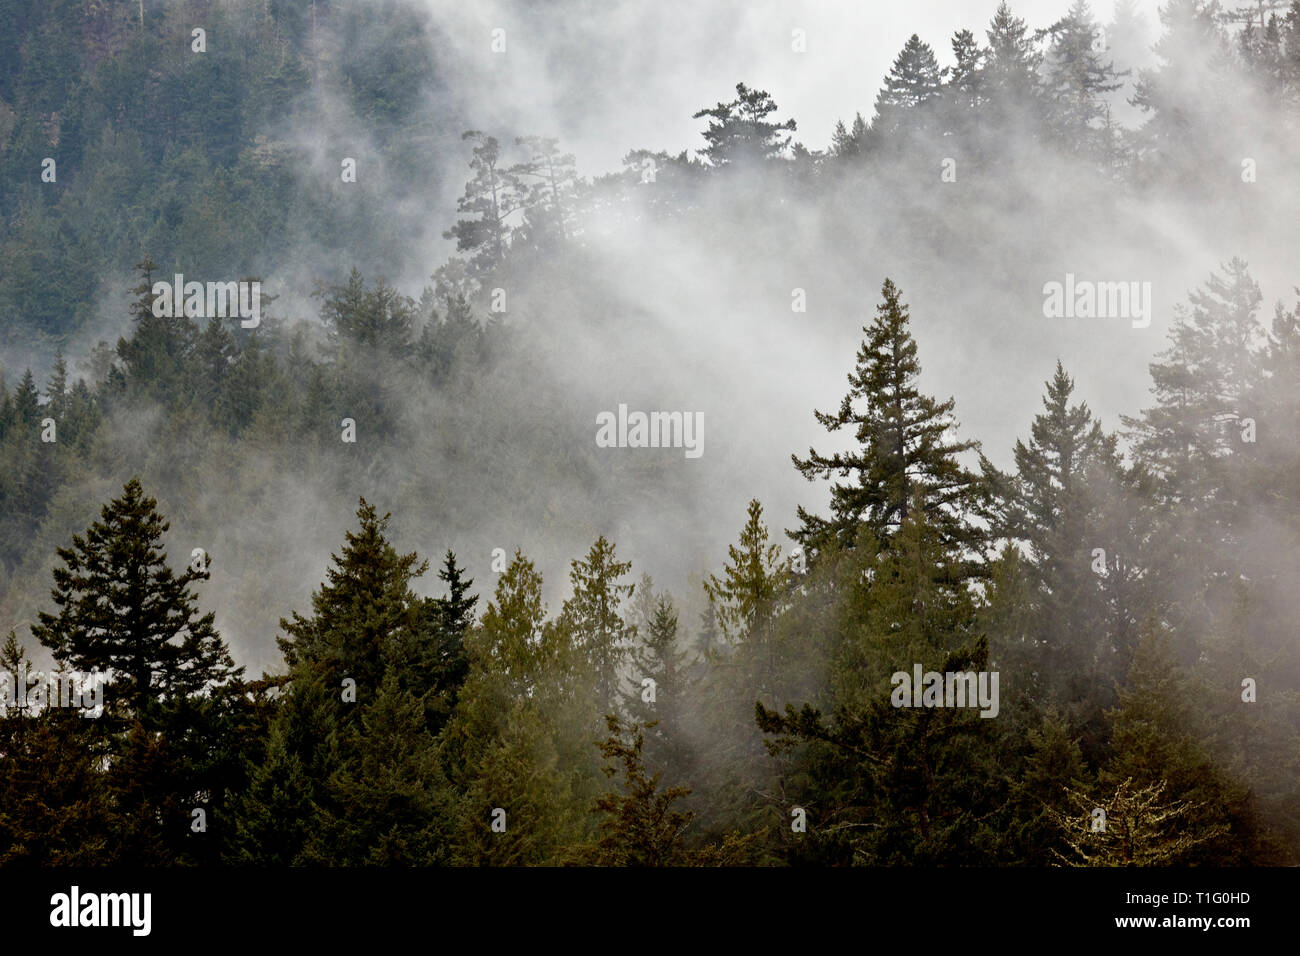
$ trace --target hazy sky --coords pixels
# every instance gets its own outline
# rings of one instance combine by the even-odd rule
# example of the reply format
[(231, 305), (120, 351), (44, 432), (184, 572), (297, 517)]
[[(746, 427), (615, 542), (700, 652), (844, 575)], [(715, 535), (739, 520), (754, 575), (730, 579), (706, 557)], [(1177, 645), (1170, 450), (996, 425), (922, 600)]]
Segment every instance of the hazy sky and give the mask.
[[(942, 66), (951, 64), (950, 38), (960, 28), (972, 29), (981, 43), (997, 4), (994, 0), (921, 0), (917, 2), (781, 2), (777, 0), (666, 0), (662, 2), (570, 2), (524, 18), (496, 0), (466, 4), (461, 0), (429, 0), (430, 9), (453, 43), (459, 87), (477, 91), (484, 122), (543, 126), (542, 117), (554, 118), (548, 133), (557, 133), (576, 151), (581, 173), (592, 174), (616, 169), (628, 148), (697, 149), (704, 121), (690, 118), (699, 109), (731, 97), (738, 80), (767, 90), (779, 105), (781, 119), (792, 117), (799, 123), (796, 138), (811, 149), (825, 148), (836, 119), (851, 120), (857, 110), (870, 119), (874, 98), (894, 58), (914, 31), (934, 48)], [(1071, 0), (1022, 0), (1011, 7), (1033, 30), (1048, 26), (1068, 10)], [(1157, 0), (1138, 0), (1152, 38), (1157, 35)], [(1098, 21), (1108, 23), (1113, 13), (1114, 0), (1097, 0), (1091, 5)], [(506, 54), (490, 51), (490, 32), (497, 26), (506, 30)], [(805, 29), (807, 53), (792, 52), (792, 30)]]

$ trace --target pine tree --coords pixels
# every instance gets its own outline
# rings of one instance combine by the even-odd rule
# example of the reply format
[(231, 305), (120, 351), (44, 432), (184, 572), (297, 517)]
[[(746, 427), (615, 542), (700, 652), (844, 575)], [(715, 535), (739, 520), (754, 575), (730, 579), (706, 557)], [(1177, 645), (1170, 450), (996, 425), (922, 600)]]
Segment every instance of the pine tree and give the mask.
[(1178, 622), (1179, 639), (1193, 644), (1231, 610), (1234, 583), (1249, 560), (1249, 549), (1242, 540), (1246, 526), (1252, 523), (1257, 501), (1246, 481), (1249, 446), (1243, 440), (1243, 431), (1259, 414), (1251, 407), (1256, 385), (1263, 376), (1265, 332), (1255, 317), (1262, 296), (1244, 261), (1235, 258), (1190, 297), (1190, 310), (1180, 308), (1170, 334), (1171, 345), (1150, 367), (1156, 404), (1137, 418), (1122, 418), (1133, 434), (1136, 454), (1153, 476), (1157, 504), (1161, 507), (1160, 542), (1151, 571), (1159, 592), (1173, 602), (1170, 619)]
[[(289, 707), (283, 706), (269, 727), (263, 758), (250, 768), (246, 785), (231, 803), (232, 825), (225, 852), (227, 864), (254, 865), (286, 867), (297, 863), (315, 822), (313, 798), (317, 785), (308, 775), (302, 758), (291, 740)], [(301, 683), (293, 692), (302, 693)]]
[(684, 865), (689, 858), (684, 846), (684, 834), (694, 814), (673, 809), (673, 804), (691, 793), (688, 788), (677, 786), (659, 789), (660, 773), (647, 774), (642, 759), (644, 737), (640, 725), (634, 724), (627, 733), (630, 739), (624, 740), (624, 730), (616, 716), (607, 715), (609, 736), (600, 746), (602, 755), (617, 766), (606, 766), (603, 771), (612, 779), (622, 769), (621, 792), (607, 793), (597, 800), (592, 812), (606, 815), (600, 824), (601, 833), (590, 862), (596, 865), (615, 866), (665, 866)]
[(945, 90), (948, 130), (961, 133), (967, 130), (970, 114), (981, 106), (983, 78), (982, 65), (987, 52), (981, 49), (973, 33), (969, 30), (964, 29), (956, 32), (950, 42), (955, 62), (953, 66), (945, 69), (947, 80)]
[(932, 48), (913, 34), (895, 59), (875, 102), (875, 116), (872, 122), (872, 133), (888, 142), (901, 134), (913, 134), (926, 131), (933, 127), (932, 107), (942, 94), (942, 75)]
[(1008, 130), (1018, 124), (1028, 124), (1032, 130), (1040, 115), (1041, 84), (1039, 73), (1042, 58), (1024, 20), (1014, 16), (1006, 0), (1001, 1), (986, 33), (988, 45), (981, 76), (981, 94), (985, 99), (989, 115), (985, 118), (996, 130)]
[(769, 544), (769, 531), (763, 520), (762, 507), (756, 498), (748, 504), (746, 523), (741, 532), (738, 545), (728, 545), (729, 562), (724, 564), (722, 579), (711, 574), (704, 584), (723, 636), (734, 646), (743, 645), (744, 650), (739, 660), (749, 679), (755, 682), (748, 690), (750, 696), (770, 691), (776, 670), (776, 651), (772, 628), (790, 582), (788, 569), (779, 544)]
[(926, 671), (985, 671), (990, 663), (986, 636), (977, 632), (974, 605), (966, 588), (939, 584), (953, 578), (942, 567), (949, 560), (941, 533), (923, 508), (911, 508), (889, 547), (871, 556), (857, 551), (851, 558), (864, 572), (831, 618), (844, 632), (833, 663), (828, 698), (785, 707), (784, 712), (756, 703), (755, 719), (773, 753), (796, 755), (802, 749), (802, 768), (786, 791), (788, 801), (808, 810), (810, 846), (800, 852), (821, 863), (864, 865), (989, 860), (983, 847), (998, 840), (995, 814), (1007, 798), (995, 748), (998, 742), (991, 724), (969, 708), (894, 707), (891, 675), (901, 672), (910, 677), (917, 663)]
[(440, 838), (440, 792), (445, 786), (438, 764), (435, 741), (426, 727), (422, 700), (400, 687), (396, 673), (390, 673), (376, 692), (374, 703), (363, 712), (360, 725), (349, 729), (353, 740), (343, 742), (343, 753), (357, 755), (335, 768), (328, 782), (330, 793), (329, 809), (308, 840), (305, 859), (337, 865), (420, 866), (441, 862), (445, 849)]
[(67, 366), (61, 348), (57, 353), (50, 380), (46, 392), (48, 399), (47, 408), (56, 418), (60, 418), (66, 406), (68, 389)]
[(857, 113), (851, 127), (846, 127), (842, 120), (838, 120), (832, 134), (829, 154), (838, 159), (852, 159), (859, 156), (865, 147), (869, 131), (868, 126), (861, 113)]
[[(467, 640), (470, 667), (455, 714), (441, 737), (441, 763), (457, 799), (452, 810), (452, 863), (475, 865), (511, 865), (555, 862), (566, 847), (582, 842), (590, 823), (583, 811), (585, 795), (595, 782), (595, 760), (577, 760), (578, 751), (590, 752), (591, 731), (597, 722), (585, 686), (575, 702), (569, 692), (570, 675), (587, 672), (565, 629), (549, 626), (541, 595), (542, 579), (532, 562), (518, 551), (500, 577), (480, 623)], [(505, 812), (504, 831), (492, 830), (492, 817), (498, 809)]]
[(768, 92), (749, 88), (743, 83), (737, 83), (737, 99), (694, 113), (693, 118), (710, 117), (704, 136), (709, 146), (699, 152), (714, 167), (729, 166), (751, 170), (768, 160), (782, 156), (792, 140), (782, 133), (795, 131), (797, 123), (792, 119), (779, 123), (766, 118), (778, 109)]
[(982, 534), (966, 520), (978, 507), (984, 492), (983, 480), (960, 464), (959, 455), (978, 449), (978, 442), (952, 440), (954, 400), (939, 402), (920, 393), (915, 384), (920, 373), (916, 344), (908, 330), (909, 312), (892, 280), (886, 279), (882, 289), (883, 301), (858, 351), (856, 369), (847, 376), (851, 388), (835, 414), (815, 412), (816, 419), (831, 432), (853, 425), (859, 448), (824, 456), (811, 449), (806, 460), (791, 455), (796, 468), (808, 479), (853, 476), (853, 483), (834, 483), (831, 488), (831, 519), (820, 518), (799, 507), (798, 514), (803, 527), (789, 534), (808, 550), (837, 546), (850, 550), (855, 544), (859, 527), (864, 525), (879, 543), (886, 543), (907, 516), (916, 493), (952, 549), (975, 549), (981, 544)]
[(525, 211), (525, 220), (520, 237), (522, 244), (538, 245), (559, 240), (567, 240), (574, 224), (571, 208), (572, 196), (577, 184), (574, 154), (561, 152), (556, 138), (538, 136), (516, 137), (516, 146), (527, 147), (529, 158), (511, 167), (508, 174), (513, 181), (520, 184), (521, 204)]
[(331, 343), (347, 342), (385, 350), (395, 355), (405, 354), (410, 348), (415, 307), (412, 300), (400, 294), (380, 277), (370, 290), (365, 290), (365, 281), (354, 267), (346, 284), (328, 288), (321, 311), (322, 318), (327, 324)]
[[(678, 641), (678, 612), (668, 595), (654, 595), (652, 580), (644, 574), (637, 591), (638, 607), (635, 644), (631, 653), (631, 686), (627, 695), (627, 711), (644, 724), (655, 723), (648, 741), (648, 759), (652, 765), (679, 774), (687, 768), (687, 743), (684, 722), (690, 699), (692, 682), (687, 654)], [(653, 699), (646, 699), (653, 687)], [(646, 679), (654, 682), (647, 687)]]
[[(38, 715), (20, 707), (6, 705), (0, 713), (0, 866), (98, 866), (106, 862), (109, 840), (109, 806), (100, 763), (106, 750), (93, 721), (62, 708), (50, 707)], [(21, 680), (30, 663), (12, 630), (0, 652), (0, 674)]]
[(338, 688), (346, 678), (355, 681), (358, 703), (375, 694), (391, 661), (405, 659), (431, 639), (424, 626), (424, 605), (411, 589), (410, 582), (428, 569), (416, 553), (399, 554), (385, 536), (390, 515), (379, 516), (375, 508), (362, 498), (357, 511), (359, 530), (346, 532), (346, 545), (340, 555), (332, 555), (334, 566), (327, 570), (328, 582), (312, 595), (312, 617), (305, 617), (294, 611), (291, 620), (282, 619), (280, 625), (285, 635), (276, 639), (292, 672), (302, 667), (320, 673), (328, 685)]
[(1215, 17), (1217, 3), (1200, 0), (1171, 0), (1159, 9), (1159, 17), (1165, 31), (1153, 48), (1160, 63), (1154, 68), (1141, 70), (1131, 102), (1148, 115), (1138, 137), (1146, 158), (1145, 168), (1177, 185), (1192, 186), (1219, 163), (1233, 159), (1217, 145), (1234, 139), (1223, 127), (1231, 122), (1234, 80), (1233, 51)]
[(306, 861), (306, 850), (322, 820), (322, 805), (328, 806), (328, 782), (341, 763), (339, 707), (340, 695), (337, 686), (327, 686), (321, 675), (300, 669), (287, 684), (287, 692), (277, 700), (277, 708), (269, 723), (261, 753), (248, 761), (245, 786), (232, 799), (225, 851), (226, 862), (241, 865), (296, 865)]
[(1067, 150), (1088, 152), (1101, 158), (1105, 141), (1101, 138), (1106, 114), (1106, 95), (1124, 85), (1112, 62), (1095, 49), (1102, 31), (1091, 15), (1087, 0), (1074, 0), (1067, 14), (1051, 28), (1052, 42), (1045, 60), (1045, 93), (1050, 103), (1053, 130)]
[(464, 577), (465, 569), (457, 566), (455, 553), (448, 549), (438, 576), (448, 587), (447, 596), (425, 600), (425, 632), (431, 636), (421, 643), (426, 650), (421, 661), (407, 674), (420, 680), (413, 688), (418, 695), (429, 695), (430, 715), (430, 732), (436, 734), (452, 713), (469, 668), (465, 639), (474, 623), (474, 610), (479, 598), (469, 593), (474, 581)]
[[(997, 523), (999, 532), (1028, 544), (1029, 601), (1035, 617), (1030, 629), (1035, 674), (1054, 690), (1071, 720), (1089, 719), (1100, 728), (1100, 709), (1107, 701), (1104, 685), (1116, 674), (1106, 668), (1114, 654), (1130, 654), (1134, 637), (1128, 604), (1139, 573), (1135, 545), (1121, 528), (1133, 481), (1118, 456), (1115, 437), (1106, 435), (1085, 403), (1070, 405), (1074, 383), (1058, 360), (1053, 379), (1045, 384), (1044, 412), (1034, 418), (1028, 445), (1018, 439), (1014, 450), (1017, 472), (1013, 477), (992, 479), (1003, 485)], [(1107, 602), (1112, 598), (1122, 601), (1113, 616)], [(1087, 718), (1073, 710), (1081, 705), (1091, 708)]]
[(53, 599), (59, 613), (41, 612), (32, 633), (53, 652), (56, 661), (74, 670), (106, 672), (106, 711), (119, 719), (138, 720), (155, 727), (162, 705), (237, 686), (244, 669), (236, 667), (214, 625), (214, 613), (198, 616), (192, 583), (210, 578), (208, 571), (189, 566), (177, 577), (168, 565), (160, 541), (170, 524), (158, 513), (156, 500), (146, 496), (137, 477), (125, 484), (122, 496), (101, 508), (101, 518), (82, 535), (73, 535), (72, 546), (56, 551), (64, 567), (54, 569)]
[(458, 202), (458, 212), (475, 217), (459, 219), (451, 229), (444, 232), (444, 238), (457, 240), (457, 251), (470, 253), (469, 264), (471, 273), (478, 277), (488, 274), (500, 265), (508, 248), (510, 229), (508, 221), (521, 204), (518, 183), (500, 167), (500, 146), (497, 139), (474, 129), (463, 133), (462, 139), (475, 141), (469, 166), (474, 172)]
[(1189, 504), (1222, 484), (1215, 461), (1233, 449), (1238, 435), (1232, 425), (1245, 415), (1244, 403), (1254, 382), (1260, 377), (1261, 348), (1266, 334), (1255, 318), (1262, 296), (1243, 259), (1234, 258), (1189, 297), (1190, 311), (1180, 307), (1169, 335), (1171, 344), (1150, 367), (1157, 404), (1138, 419), (1126, 418), (1124, 422), (1134, 429), (1138, 450), (1179, 499)]
[(601, 535), (593, 544), (585, 559), (573, 561), (570, 577), (573, 593), (563, 607), (561, 615), (580, 653), (584, 656), (594, 675), (597, 702), (603, 713), (615, 713), (621, 696), (622, 669), (628, 654), (631, 634), (621, 615), (621, 608), (625, 599), (632, 596), (635, 586), (618, 582), (630, 570), (631, 562), (617, 562), (613, 544)]
[(176, 316), (154, 314), (153, 272), (159, 267), (148, 255), (135, 267), (141, 277), (141, 282), (131, 290), (136, 297), (130, 308), (136, 324), (130, 338), (120, 337), (115, 350), (124, 370), (123, 384), (134, 394), (163, 403), (177, 403), (185, 393), (187, 373), (200, 332), (194, 322), (179, 310)]

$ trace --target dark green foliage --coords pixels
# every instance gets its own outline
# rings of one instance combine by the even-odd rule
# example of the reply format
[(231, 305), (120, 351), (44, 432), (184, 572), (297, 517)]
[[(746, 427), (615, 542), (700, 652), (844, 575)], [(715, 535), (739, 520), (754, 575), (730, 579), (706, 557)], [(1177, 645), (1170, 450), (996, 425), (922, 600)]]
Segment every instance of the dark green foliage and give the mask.
[(979, 447), (977, 442), (954, 440), (953, 399), (941, 402), (919, 392), (917, 347), (908, 327), (909, 315), (896, 286), (887, 278), (882, 288), (883, 299), (859, 349), (855, 370), (848, 375), (850, 388), (836, 413), (815, 412), (816, 419), (831, 432), (851, 426), (858, 448), (825, 456), (811, 449), (805, 460), (792, 455), (793, 463), (806, 478), (850, 477), (851, 482), (836, 482), (831, 489), (831, 519), (822, 519), (799, 507), (802, 526), (791, 535), (807, 548), (854, 547), (859, 526), (865, 526), (878, 541), (888, 541), (918, 500), (939, 528), (949, 549), (978, 548), (982, 535), (968, 523), (983, 490), (980, 478), (961, 464), (960, 456)]
[[(984, 32), (957, 31), (946, 69), (919, 34), (910, 35), (883, 82), (870, 126), (851, 104), (823, 152), (795, 143), (770, 94), (738, 83), (735, 99), (704, 110), (703, 150), (628, 149), (621, 169), (588, 181), (556, 136), (469, 132), (443, 76), (447, 36), (409, 4), (286, 0), (205, 7), (208, 52), (190, 52), (190, 14), (173, 4), (0, 2), (0, 347), (22, 359), (0, 377), (0, 602), (15, 628), (0, 653), (0, 670), (25, 667), (24, 623), (62, 667), (102, 668), (111, 678), (102, 719), (32, 705), (0, 713), (0, 864), (240, 865), (1157, 864), (1293, 864), (1300, 856), (1300, 666), (1293, 625), (1300, 536), (1300, 315), (1279, 305), (1269, 333), (1258, 321), (1260, 289), (1239, 259), (1193, 294), (1152, 369), (1153, 407), (1126, 421), (1127, 446), (1103, 430), (1060, 363), (1005, 475), (956, 437), (955, 406), (921, 392), (919, 350), (900, 291), (887, 279), (838, 412), (815, 414), (828, 431), (851, 430), (848, 449), (793, 459), (803, 477), (830, 482), (829, 516), (798, 510), (797, 554), (772, 544), (761, 504), (752, 499), (737, 543), (701, 570), (683, 542), (670, 574), (698, 574), (684, 601), (637, 584), (605, 535), (573, 564), (563, 608), (549, 614), (539, 567), (517, 550), (480, 614), (471, 578), (486, 535), (538, 528), (594, 537), (611, 515), (651, 523), (671, 496), (704, 490), (739, 509), (744, 474), (673, 484), (663, 456), (649, 466), (594, 459), (568, 423), (588, 420), (585, 394), (560, 375), (574, 355), (603, 358), (640, 316), (623, 312), (608, 254), (648, 224), (702, 236), (720, 251), (709, 280), (776, 262), (822, 278), (877, 252), (920, 267), (914, 281), (959, 320), (975, 297), (951, 294), (972, 272), (1074, 251), (1125, 206), (1176, 188), (1206, 201), (1205, 221), (1265, 214), (1238, 176), (1242, 153), (1260, 155), (1260, 175), (1285, 180), (1300, 88), (1300, 3), (1229, 12), (1201, 0), (1164, 3), (1156, 61), (1131, 90), (1146, 124), (1121, 131), (1121, 73), (1143, 50), (1132, 3), (1120, 3), (1105, 44), (1085, 2), (1037, 32), (1003, 2)], [(290, 600), (279, 588), (316, 571), (329, 546), (314, 534), (342, 517), (360, 492), (392, 499), (402, 535), (466, 536), (423, 594), (424, 561), (395, 547), (385, 517), (365, 501), (306, 613), (283, 619), (279, 672), (245, 682), (216, 625), (252, 654)], [(154, 280), (272, 276), (291, 285), (324, 263), (317, 316), (264, 314), (262, 327), (153, 314)], [(1000, 713), (893, 706), (893, 674), (921, 667), (999, 673)], [(197, 605), (208, 558), (173, 571), (161, 542), (170, 527), (144, 486), (166, 501), (182, 548), (213, 540), (215, 617)], [(141, 278), (115, 344), (84, 341), (133, 265)], [(470, 164), (456, 211), (430, 209), (447, 155)], [(1023, 188), (1023, 245), (984, 240), (1007, 214), (1006, 185)], [(814, 222), (854, 259), (820, 261), (821, 246), (797, 241)], [(430, 236), (445, 228), (456, 252), (443, 264), (424, 262)], [(355, 143), (355, 183), (319, 143)], [(1102, 840), (1084, 826), (1096, 805), (1107, 808), (1114, 831)], [(647, 243), (638, 264), (660, 280), (661, 250)], [(35, 604), (53, 562), (53, 609)], [(399, 292), (434, 269), (418, 300)], [(57, 158), (57, 181), (40, 180), (45, 157)]]

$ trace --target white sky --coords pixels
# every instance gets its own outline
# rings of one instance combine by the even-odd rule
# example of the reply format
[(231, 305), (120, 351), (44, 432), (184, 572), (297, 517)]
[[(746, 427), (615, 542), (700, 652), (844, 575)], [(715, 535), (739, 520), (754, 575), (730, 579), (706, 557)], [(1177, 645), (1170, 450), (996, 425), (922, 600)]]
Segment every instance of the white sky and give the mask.
[[(577, 3), (558, 8), (555, 16), (524, 19), (516, 6), (492, 1), (429, 0), (434, 16), (455, 43), (459, 69), (468, 69), (476, 78), (476, 110), (485, 126), (516, 126), (529, 132), (557, 134), (575, 151), (583, 175), (612, 171), (630, 148), (698, 149), (704, 121), (690, 119), (695, 111), (732, 97), (737, 81), (769, 91), (779, 106), (779, 119), (796, 118), (796, 139), (812, 149), (825, 148), (836, 119), (850, 121), (857, 110), (870, 120), (874, 98), (895, 56), (914, 31), (934, 48), (942, 66), (951, 63), (950, 39), (955, 30), (970, 28), (982, 43), (998, 0), (803, 0), (673, 0)], [(1051, 24), (1068, 10), (1071, 0), (1020, 0), (1011, 7), (1033, 30)], [(1152, 42), (1158, 35), (1157, 0), (1139, 0)], [(505, 27), (508, 50), (503, 54), (489, 52), (490, 30)], [(1114, 0), (1093, 0), (1093, 15), (1104, 25), (1113, 16)], [(791, 31), (797, 27), (807, 31), (807, 53), (791, 51)]]

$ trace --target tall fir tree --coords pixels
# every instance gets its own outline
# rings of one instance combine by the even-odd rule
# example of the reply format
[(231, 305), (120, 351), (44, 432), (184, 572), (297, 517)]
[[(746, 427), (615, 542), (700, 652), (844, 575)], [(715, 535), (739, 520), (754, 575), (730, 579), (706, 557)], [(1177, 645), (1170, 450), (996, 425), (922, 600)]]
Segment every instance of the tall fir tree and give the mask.
[(851, 388), (834, 414), (815, 411), (816, 419), (831, 432), (852, 426), (858, 448), (825, 456), (810, 448), (807, 459), (792, 455), (792, 461), (805, 478), (853, 477), (850, 483), (835, 482), (831, 488), (831, 517), (826, 520), (798, 507), (802, 527), (790, 534), (807, 549), (853, 548), (859, 527), (864, 525), (877, 541), (885, 544), (905, 519), (914, 500), (919, 500), (952, 548), (975, 552), (983, 545), (983, 533), (969, 520), (982, 505), (986, 491), (984, 480), (961, 463), (960, 455), (978, 449), (978, 442), (954, 440), (953, 399), (941, 402), (921, 393), (916, 385), (920, 372), (916, 343), (909, 332), (909, 311), (892, 279), (884, 280), (882, 301), (857, 353), (856, 368), (847, 376)]
[(882, 142), (888, 142), (902, 136), (914, 136), (932, 130), (935, 124), (934, 108), (942, 94), (942, 74), (932, 48), (913, 33), (895, 59), (875, 102), (875, 114), (871, 127), (872, 135)]
[(594, 542), (585, 559), (573, 561), (570, 577), (573, 592), (562, 608), (561, 615), (575, 645), (584, 656), (593, 675), (595, 700), (602, 713), (616, 713), (622, 694), (623, 669), (630, 649), (630, 630), (622, 615), (624, 602), (633, 595), (636, 585), (619, 583), (631, 568), (631, 562), (617, 562), (614, 545), (602, 535)]

